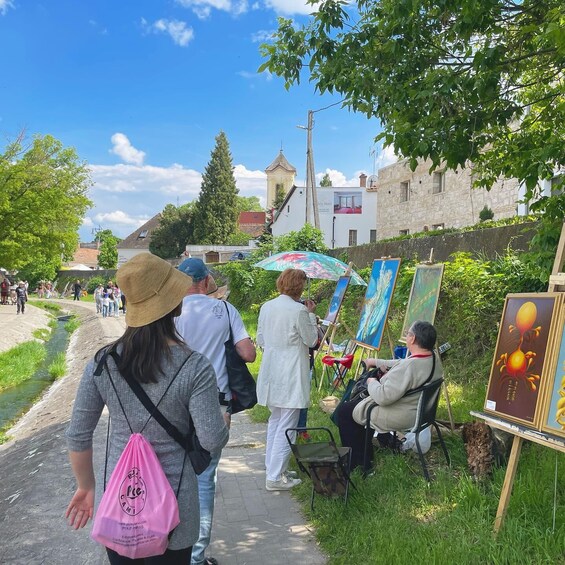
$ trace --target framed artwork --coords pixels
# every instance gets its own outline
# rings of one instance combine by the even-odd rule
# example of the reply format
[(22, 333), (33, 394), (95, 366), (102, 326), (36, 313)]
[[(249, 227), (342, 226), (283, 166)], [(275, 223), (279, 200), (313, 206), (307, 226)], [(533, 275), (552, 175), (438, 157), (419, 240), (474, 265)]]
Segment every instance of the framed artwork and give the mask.
[(339, 278), (335, 289), (329, 305), (328, 312), (323, 320), (329, 323), (335, 323), (346, 291), (348, 287), (350, 280), (350, 276), (343, 276)]
[(406, 333), (414, 321), (421, 320), (434, 323), (443, 274), (444, 266), (443, 262), (432, 265), (417, 265), (408, 302), (405, 318), (399, 342), (405, 342)]
[(557, 328), (555, 345), (556, 353), (548, 380), (546, 397), (544, 401), (544, 407), (542, 421), (542, 431), (565, 438), (565, 305), (562, 305)]
[(360, 320), (356, 336), (356, 341), (374, 349), (380, 349), (384, 328), (396, 282), (401, 260), (398, 258), (393, 259), (382, 259), (374, 261), (370, 278), (363, 303)]
[(561, 293), (531, 293), (529, 294), (509, 294), (506, 298), (487, 390), (485, 411), (497, 414), (504, 419), (515, 421), (529, 427), (539, 428), (545, 387), (552, 365), (553, 344), (562, 300)]

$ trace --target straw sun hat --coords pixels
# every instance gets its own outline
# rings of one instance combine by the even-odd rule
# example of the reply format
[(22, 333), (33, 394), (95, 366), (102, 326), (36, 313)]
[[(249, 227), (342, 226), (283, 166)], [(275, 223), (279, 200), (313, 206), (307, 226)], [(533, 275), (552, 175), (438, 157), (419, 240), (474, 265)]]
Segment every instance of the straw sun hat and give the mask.
[(119, 286), (125, 295), (127, 301), (126, 324), (130, 327), (139, 327), (147, 325), (161, 318), (176, 308), (192, 285), (192, 279), (162, 259), (149, 253), (141, 253), (134, 257), (118, 269), (116, 278)]

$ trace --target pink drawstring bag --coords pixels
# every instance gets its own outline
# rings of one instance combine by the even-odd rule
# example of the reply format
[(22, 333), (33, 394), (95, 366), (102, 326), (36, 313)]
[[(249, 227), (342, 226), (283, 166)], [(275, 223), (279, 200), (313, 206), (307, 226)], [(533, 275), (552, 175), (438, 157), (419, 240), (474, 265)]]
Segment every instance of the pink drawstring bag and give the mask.
[(135, 559), (161, 555), (166, 551), (169, 542), (170, 532), (180, 523), (177, 498), (164, 472), (152, 446), (140, 433), (133, 433), (123, 451), (111, 476), (95, 516), (91, 536), (96, 541), (125, 557)]

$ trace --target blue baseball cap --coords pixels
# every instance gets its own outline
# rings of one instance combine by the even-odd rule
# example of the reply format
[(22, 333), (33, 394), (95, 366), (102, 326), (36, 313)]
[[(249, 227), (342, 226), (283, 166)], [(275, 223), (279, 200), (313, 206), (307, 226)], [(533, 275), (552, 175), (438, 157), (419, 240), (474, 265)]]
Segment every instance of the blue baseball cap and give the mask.
[(195, 283), (199, 282), (206, 278), (210, 273), (210, 271), (202, 260), (198, 258), (186, 258), (177, 268), (184, 273), (192, 278)]

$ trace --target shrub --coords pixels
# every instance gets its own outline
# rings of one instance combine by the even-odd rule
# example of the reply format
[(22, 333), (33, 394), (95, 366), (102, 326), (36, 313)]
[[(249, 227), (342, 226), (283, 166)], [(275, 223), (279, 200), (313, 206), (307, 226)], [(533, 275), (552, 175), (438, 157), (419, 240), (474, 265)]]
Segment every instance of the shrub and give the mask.
[(491, 208), (489, 208), (485, 203), (485, 205), (481, 211), (480, 210), (479, 217), (480, 221), (482, 222), (493, 219), (494, 217), (494, 213)]

